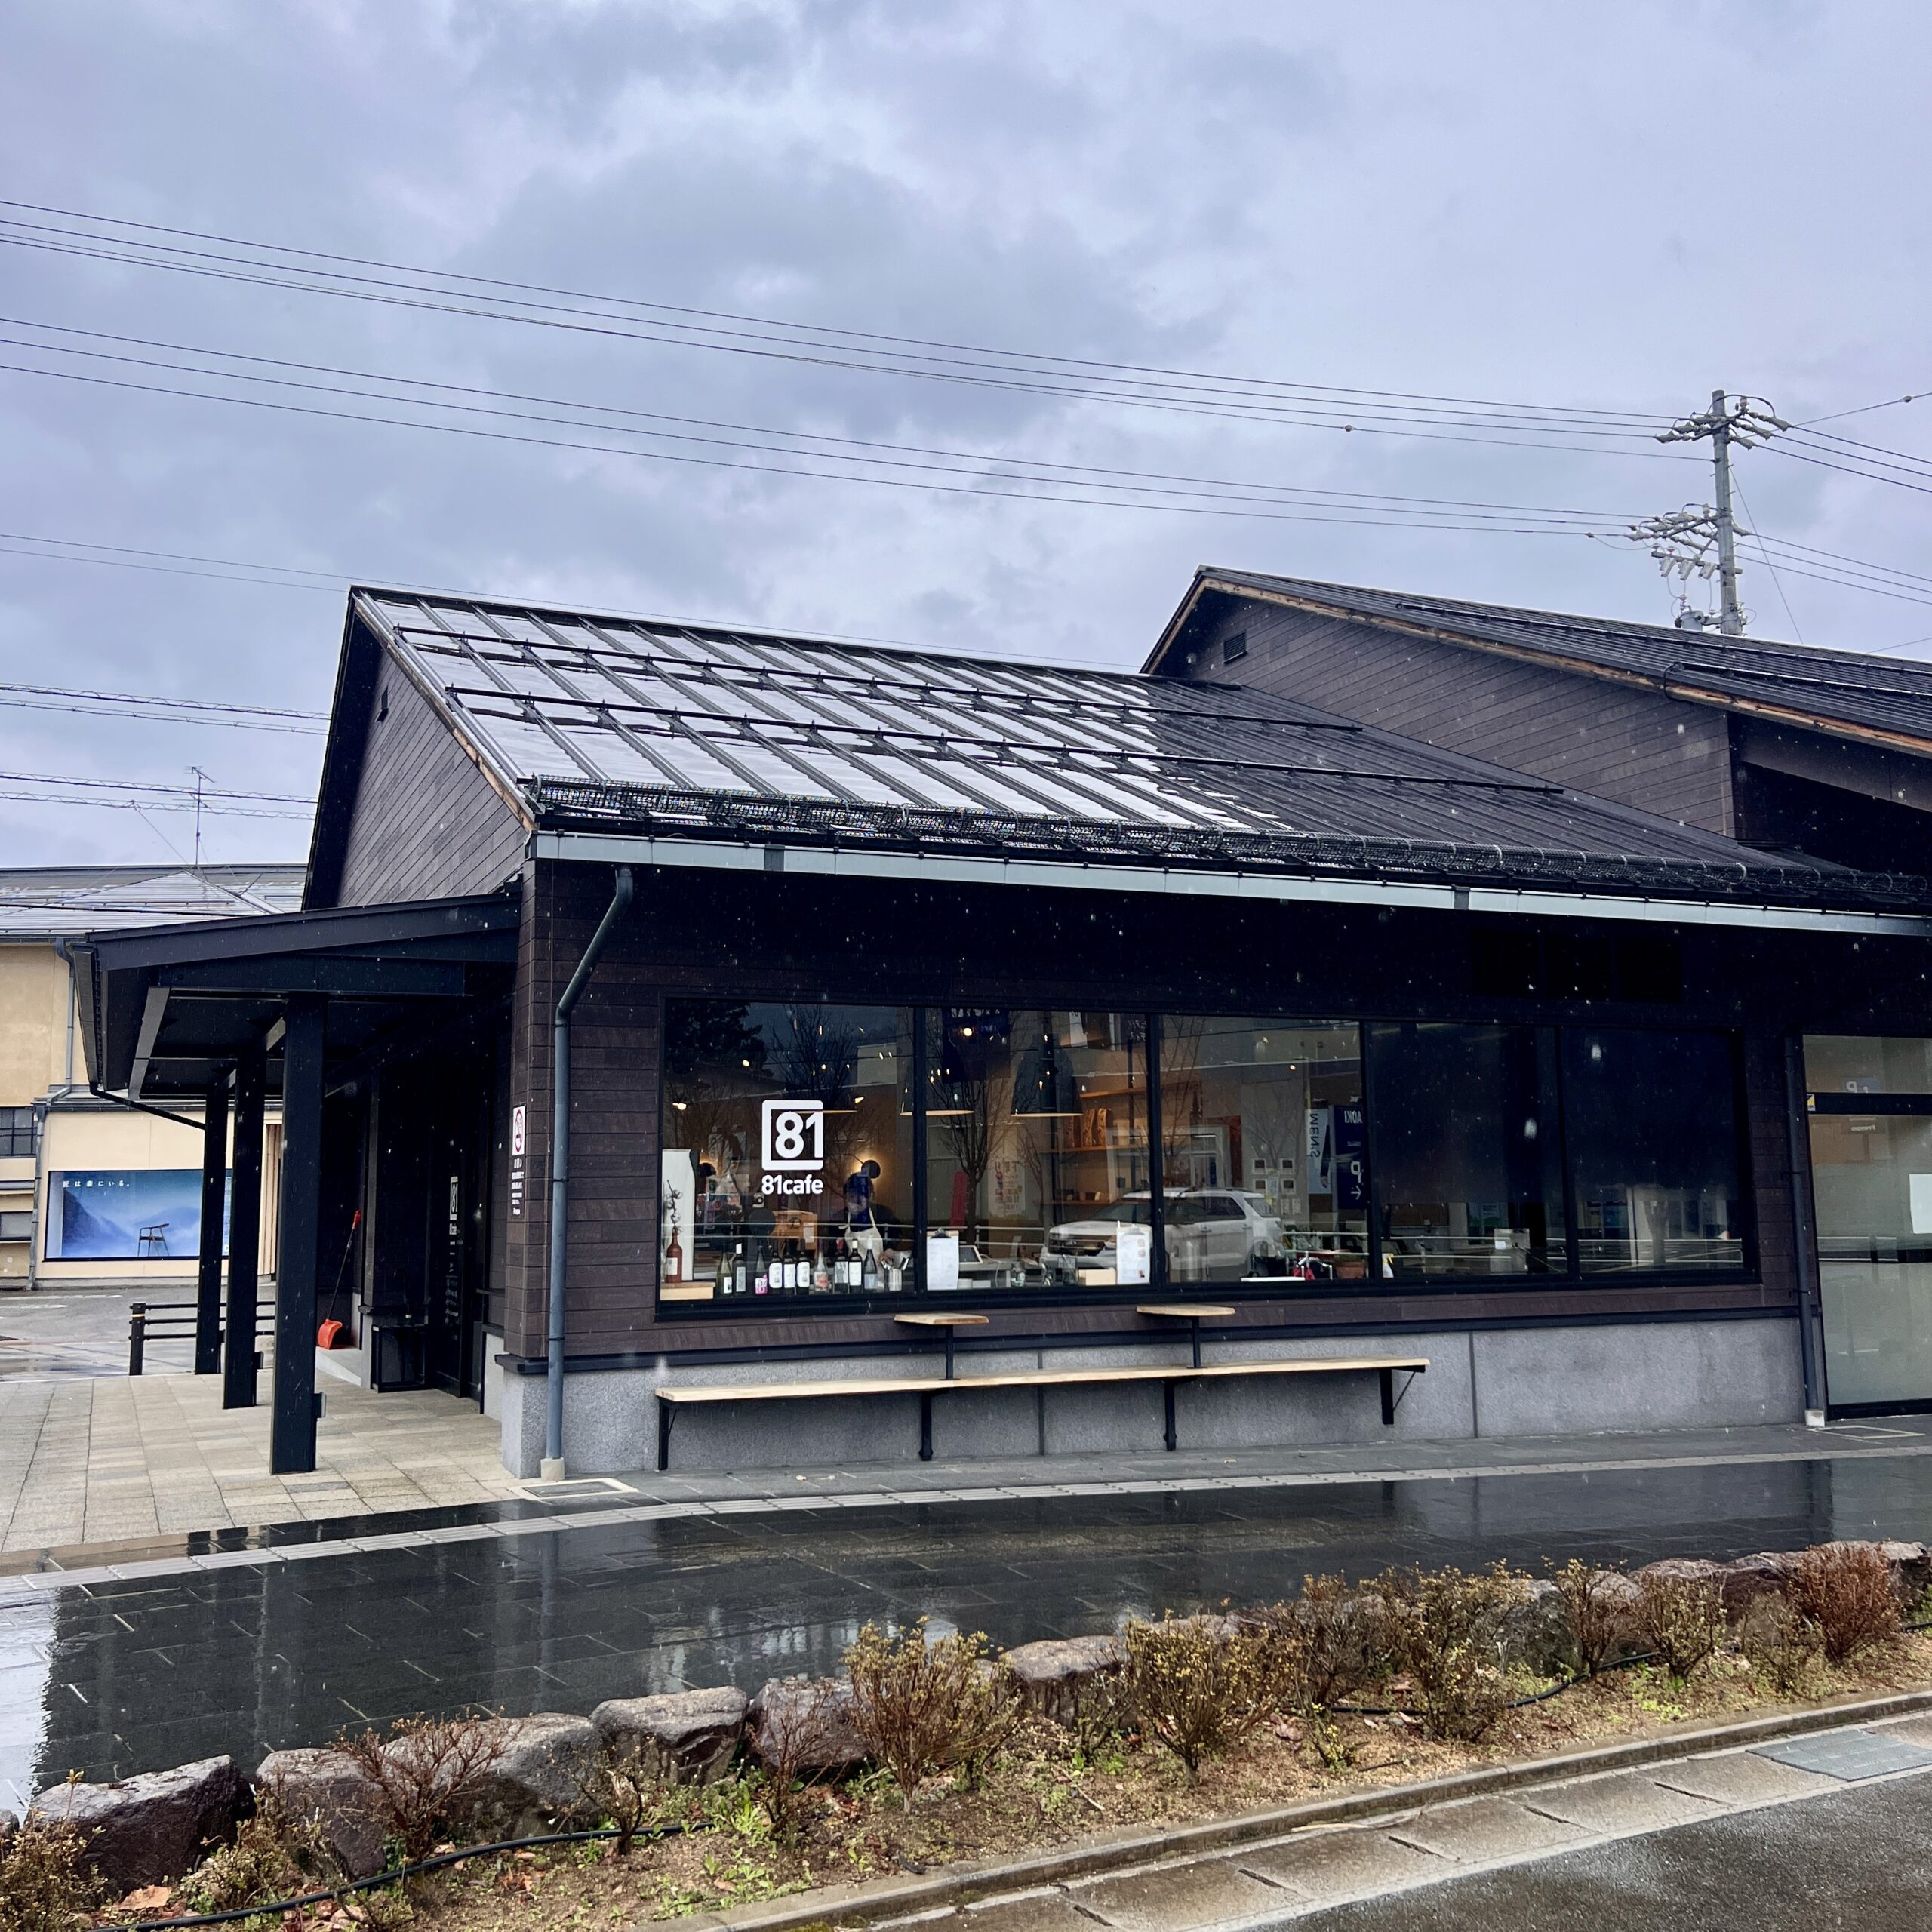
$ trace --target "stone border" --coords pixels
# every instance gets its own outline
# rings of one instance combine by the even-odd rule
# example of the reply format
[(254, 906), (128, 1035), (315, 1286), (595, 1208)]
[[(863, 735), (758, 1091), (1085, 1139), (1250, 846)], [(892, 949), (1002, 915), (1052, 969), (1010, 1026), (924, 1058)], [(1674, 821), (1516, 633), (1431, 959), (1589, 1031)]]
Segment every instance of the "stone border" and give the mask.
[[(863, 1926), (888, 1913), (903, 1915), (970, 1903), (995, 1891), (1019, 1891), (1179, 1858), (1197, 1857), (1318, 1826), (1352, 1824), (1531, 1786), (1668, 1762), (1718, 1750), (1932, 1711), (1932, 1689), (1799, 1709), (1619, 1744), (1485, 1767), (1409, 1784), (1377, 1788), (1171, 1829), (1134, 1829), (1060, 1851), (1002, 1863), (966, 1862), (929, 1876), (829, 1887), (780, 1900), (678, 1921), (695, 1932), (728, 1927), (733, 1932), (831, 1932), (835, 1927)], [(629, 1932), (645, 1932), (651, 1921), (634, 1921)]]

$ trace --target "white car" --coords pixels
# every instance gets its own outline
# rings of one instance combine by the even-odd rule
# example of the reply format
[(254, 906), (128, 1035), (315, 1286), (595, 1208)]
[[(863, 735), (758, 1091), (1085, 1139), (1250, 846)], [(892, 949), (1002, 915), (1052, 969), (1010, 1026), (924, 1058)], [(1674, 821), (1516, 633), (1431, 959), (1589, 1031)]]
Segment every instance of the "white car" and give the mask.
[[(1211, 1188), (1169, 1190), (1163, 1201), (1170, 1277), (1178, 1281), (1232, 1280), (1280, 1270), (1285, 1254), (1282, 1223), (1269, 1211), (1265, 1195), (1249, 1191)], [(1071, 1287), (1097, 1274), (1112, 1275), (1116, 1266), (1115, 1231), (1123, 1222), (1146, 1225), (1152, 1217), (1149, 1198), (1141, 1193), (1097, 1211), (1091, 1218), (1057, 1225), (1048, 1230), (1043, 1258), (1050, 1282)]]

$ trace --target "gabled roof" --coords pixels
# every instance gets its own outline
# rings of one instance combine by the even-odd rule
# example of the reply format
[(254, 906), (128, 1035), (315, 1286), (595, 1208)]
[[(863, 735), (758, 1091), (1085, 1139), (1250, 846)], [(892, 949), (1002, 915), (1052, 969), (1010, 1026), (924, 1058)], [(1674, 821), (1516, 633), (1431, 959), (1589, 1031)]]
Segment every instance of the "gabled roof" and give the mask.
[(304, 874), (300, 865), (210, 864), (197, 866), (160, 864), (0, 869), (0, 940), (44, 940), (58, 935), (173, 921), (203, 921), (293, 912), (300, 903)]
[(1315, 614), (1356, 620), (1380, 629), (1534, 661), (1548, 668), (1652, 688), (1675, 697), (1932, 756), (1932, 665), (1844, 651), (1232, 570), (1203, 566), (1146, 663), (1149, 672), (1173, 670), (1202, 612), (1226, 596), (1254, 598)]
[[(1111, 863), (1137, 867), (1570, 889), (1788, 906), (1919, 909), (1932, 901), (1924, 881), (1890, 880), (1778, 856), (1251, 689), (514, 605), (361, 589), (353, 592), (339, 694), (372, 690), (371, 658), (386, 651), (532, 829), (639, 835), (742, 852), (748, 844)], [(359, 728), (338, 703), (321, 790), (317, 838), (344, 836), (353, 780), (340, 774)]]

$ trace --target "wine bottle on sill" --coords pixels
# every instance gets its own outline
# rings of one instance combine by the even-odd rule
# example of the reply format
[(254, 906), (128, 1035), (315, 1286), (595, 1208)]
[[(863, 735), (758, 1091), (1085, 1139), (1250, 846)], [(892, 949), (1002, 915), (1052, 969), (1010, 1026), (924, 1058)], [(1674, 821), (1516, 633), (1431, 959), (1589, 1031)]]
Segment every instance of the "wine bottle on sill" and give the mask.
[(861, 1266), (860, 1285), (863, 1292), (869, 1295), (878, 1294), (879, 1288), (879, 1275), (876, 1257), (869, 1248), (865, 1253)]
[(744, 1246), (741, 1242), (735, 1248), (733, 1264), (733, 1292), (741, 1297), (746, 1293), (747, 1283), (747, 1265)]
[(664, 1278), (667, 1282), (681, 1282), (684, 1278), (684, 1262), (683, 1252), (678, 1232), (674, 1228), (665, 1253)]

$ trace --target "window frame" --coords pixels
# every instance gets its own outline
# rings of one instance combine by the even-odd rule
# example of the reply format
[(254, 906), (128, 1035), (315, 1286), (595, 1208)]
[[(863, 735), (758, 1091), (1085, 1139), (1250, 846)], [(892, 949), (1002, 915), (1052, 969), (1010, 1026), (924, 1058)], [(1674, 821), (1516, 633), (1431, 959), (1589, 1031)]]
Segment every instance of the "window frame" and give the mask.
[[(1359, 1283), (1272, 1277), (1266, 1285), (1171, 1279), (1165, 1238), (1167, 1186), (1158, 1160), (1149, 1161), (1152, 1279), (1143, 1287), (979, 1291), (967, 1287), (937, 1294), (927, 1287), (927, 1236), (930, 1229), (926, 1100), (930, 1063), (929, 1019), (949, 1003), (931, 999), (903, 1001), (821, 998), (826, 1006), (898, 1004), (911, 1016), (912, 1285), (898, 1294), (829, 1294), (774, 1303), (663, 1300), (660, 1253), (653, 1243), (651, 1289), (655, 1321), (668, 1324), (696, 1321), (796, 1321), (821, 1316), (862, 1318), (929, 1308), (977, 1312), (1130, 1306), (1144, 1300), (1355, 1303), (1380, 1297), (1517, 1297), (1637, 1289), (1728, 1288), (1761, 1284), (1758, 1209), (1742, 1032), (1712, 1024), (1667, 1028), (1593, 1018), (1500, 1022), (1443, 1017), (1437, 1024), (1544, 1026), (1554, 1033), (1560, 1174), (1567, 1238), (1564, 1270), (1466, 1279), (1385, 1275), (1377, 1153), (1378, 1099), (1367, 1051), (1367, 1028), (1417, 1018), (1416, 1015), (1299, 1011), (1269, 1015), (1285, 1025), (1340, 1024), (1355, 1029), (1364, 1119), (1362, 1152), (1367, 1275)], [(1575, 1177), (1562, 1041), (1566, 1032), (1611, 1031), (1652, 1034), (1698, 1033), (1720, 1038), (1729, 1054), (1742, 1235), (1739, 1267), (1586, 1272), (1575, 1236)], [(1161, 1146), (1164, 1124), (1163, 1022), (1176, 1019), (1252, 1017), (1247, 1010), (1121, 1007), (1143, 1023), (1146, 1052), (1149, 1146)], [(662, 995), (657, 1011), (661, 1036), (668, 1004), (731, 996), (679, 993)], [(660, 1065), (658, 1109), (660, 1148), (669, 1097), (669, 1069)], [(1003, 1002), (1013, 1011), (1060, 1010), (1044, 996)], [(781, 1001), (785, 995), (755, 994), (735, 997)]]

